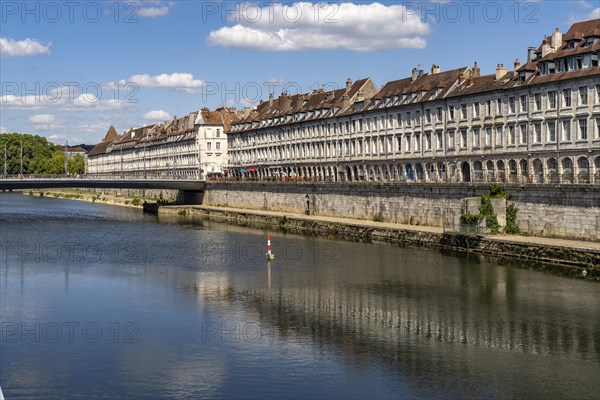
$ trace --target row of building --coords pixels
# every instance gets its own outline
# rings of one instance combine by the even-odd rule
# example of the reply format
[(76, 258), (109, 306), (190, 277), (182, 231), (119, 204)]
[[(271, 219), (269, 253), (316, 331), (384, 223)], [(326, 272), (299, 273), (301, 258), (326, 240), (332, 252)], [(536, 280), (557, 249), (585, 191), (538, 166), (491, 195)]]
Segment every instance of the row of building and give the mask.
[[(290, 178), (339, 181), (437, 181), (466, 182), (477, 181), (583, 183), (600, 183), (600, 19), (576, 23), (563, 35), (558, 30), (543, 39), (541, 46), (529, 48), (526, 62), (522, 64), (517, 59), (511, 72), (500, 63), (492, 75), (481, 75), (477, 64), (446, 71), (434, 64), (429, 72), (413, 69), (410, 77), (386, 83), (380, 89), (369, 77), (353, 82), (349, 78), (343, 88), (330, 91), (319, 90), (304, 94), (271, 96), (254, 109), (241, 112), (229, 109), (202, 110), (179, 120), (132, 130), (120, 136), (112, 129), (90, 154), (88, 165), (90, 173), (152, 173), (186, 177), (203, 177), (212, 170), (239, 179), (273, 179)], [(210, 158), (216, 154), (217, 142), (222, 159)]]

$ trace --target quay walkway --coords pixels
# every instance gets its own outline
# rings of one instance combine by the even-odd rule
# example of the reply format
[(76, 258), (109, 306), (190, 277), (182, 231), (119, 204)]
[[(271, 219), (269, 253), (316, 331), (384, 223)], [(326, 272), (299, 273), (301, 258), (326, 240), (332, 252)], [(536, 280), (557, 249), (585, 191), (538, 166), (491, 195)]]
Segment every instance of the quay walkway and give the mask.
[(600, 279), (600, 242), (531, 236), (496, 234), (465, 234), (458, 232), (446, 232), (443, 227), (420, 226), (338, 217), (307, 215), (287, 212), (200, 205), (191, 205), (187, 206), (168, 206), (159, 208), (161, 214), (179, 213), (183, 208), (188, 215), (196, 215), (234, 222), (247, 221), (274, 225), (274, 221), (285, 221), (294, 230), (311, 230), (316, 233), (339, 228), (340, 236), (358, 237), (368, 231), (370, 240), (413, 244), (435, 247), (443, 247), (489, 254), (544, 261), (579, 267), (591, 268), (590, 273)]

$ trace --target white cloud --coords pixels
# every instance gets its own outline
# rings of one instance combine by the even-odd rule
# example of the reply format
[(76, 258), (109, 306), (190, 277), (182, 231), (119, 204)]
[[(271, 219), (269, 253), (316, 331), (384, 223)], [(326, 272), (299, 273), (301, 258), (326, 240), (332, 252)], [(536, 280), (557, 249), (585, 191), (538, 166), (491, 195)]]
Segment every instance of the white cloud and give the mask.
[(575, 2), (580, 6), (580, 7), (588, 9), (594, 7), (588, 1), (584, 0), (579, 0)]
[(138, 9), (137, 14), (138, 15), (144, 17), (148, 17), (152, 18), (155, 17), (164, 16), (168, 14), (170, 10), (168, 6), (164, 6), (162, 7), (143, 7)]
[(75, 97), (72, 97), (63, 92), (62, 94), (57, 96), (53, 95), (46, 96), (36, 95), (31, 95), (19, 96), (2, 94), (0, 98), (0, 104), (2, 108), (10, 109), (35, 110), (83, 111), (85, 110), (94, 111), (107, 111), (130, 110), (134, 108), (134, 104), (123, 100), (118, 100), (112, 99), (106, 100), (102, 100), (89, 93), (80, 94)]
[(585, 21), (595, 19), (599, 19), (600, 17), (600, 7), (594, 9), (587, 13), (581, 14), (571, 14), (567, 20), (567, 24), (572, 24), (576, 22)]
[(64, 122), (51, 114), (39, 114), (28, 117), (28, 121), (33, 124), (33, 129), (37, 131), (42, 131), (61, 130), (65, 128)]
[(161, 122), (166, 120), (170, 120), (172, 118), (171, 117), (168, 112), (165, 111), (161, 109), (162, 110), (153, 110), (146, 113), (142, 116), (143, 119), (149, 121), (155, 121), (153, 122), (159, 121)]
[(28, 120), (33, 123), (49, 123), (53, 122), (57, 119), (54, 115), (50, 114), (39, 114), (28, 117)]
[(205, 82), (201, 80), (196, 80), (191, 73), (178, 73), (166, 74), (164, 73), (159, 75), (151, 76), (147, 74), (134, 75), (125, 80), (120, 81), (121, 84), (134, 83), (141, 87), (150, 87), (171, 88), (181, 92), (190, 93), (201, 93), (205, 86)]
[(8, 132), (7, 128), (6, 128), (2, 126), (0, 126), (0, 134), (3, 133), (8, 133)]
[(166, 6), (162, 0), (127, 0), (128, 4), (133, 4), (136, 8), (135, 15), (137, 16), (151, 18), (160, 17), (168, 15), (173, 4), (173, 2), (169, 2)]
[(0, 56), (5, 57), (33, 56), (42, 54), (49, 55), (51, 43), (45, 45), (34, 39), (16, 40), (4, 37), (0, 37)]
[(421, 21), (419, 14), (408, 10), (402, 5), (383, 5), (379, 3), (365, 4), (341, 3), (316, 3), (301, 2), (288, 5), (276, 3), (258, 9), (254, 3), (243, 3), (237, 5), (234, 17), (235, 25), (211, 31), (206, 41), (210, 45), (268, 51), (322, 50), (340, 48), (355, 51), (372, 51), (384, 49), (405, 47), (414, 48), (426, 48), (424, 36), (430, 33), (429, 25)]

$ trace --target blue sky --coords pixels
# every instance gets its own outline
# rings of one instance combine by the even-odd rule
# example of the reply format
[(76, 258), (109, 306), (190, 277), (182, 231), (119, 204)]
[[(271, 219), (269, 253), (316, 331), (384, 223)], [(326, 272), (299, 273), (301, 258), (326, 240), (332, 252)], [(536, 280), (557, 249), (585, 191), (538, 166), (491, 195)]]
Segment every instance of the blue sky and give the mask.
[(260, 98), (267, 99), (270, 88), (278, 95), (285, 86), (290, 93), (344, 85), (346, 78), (357, 79), (370, 76), (380, 86), (389, 81), (409, 76), (412, 68), (420, 65), (426, 71), (435, 63), (445, 70), (478, 63), (484, 74), (493, 73), (497, 64), (502, 63), (510, 70), (516, 57), (525, 60), (527, 46), (538, 46), (543, 38), (557, 27), (564, 33), (573, 22), (599, 17), (600, 5), (592, 1), (445, 1), (368, 2), (360, 1), (336, 3), (184, 1), (4, 1), (0, 2), (1, 117), (0, 128), (3, 132), (33, 133), (45, 136), (55, 143), (97, 143), (112, 123), (119, 131), (183, 115), (203, 107), (255, 105)]

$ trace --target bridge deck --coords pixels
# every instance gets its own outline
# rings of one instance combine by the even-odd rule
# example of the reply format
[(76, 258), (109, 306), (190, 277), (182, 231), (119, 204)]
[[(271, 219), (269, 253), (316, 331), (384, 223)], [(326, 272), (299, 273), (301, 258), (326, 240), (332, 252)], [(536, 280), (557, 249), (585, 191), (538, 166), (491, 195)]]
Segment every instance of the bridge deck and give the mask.
[(71, 188), (90, 188), (113, 189), (164, 189), (194, 191), (199, 191), (204, 189), (205, 185), (205, 181), (189, 180), (170, 180), (148, 179), (133, 180), (117, 179), (4, 179), (0, 181), (0, 190), (25, 190), (48, 189)]

